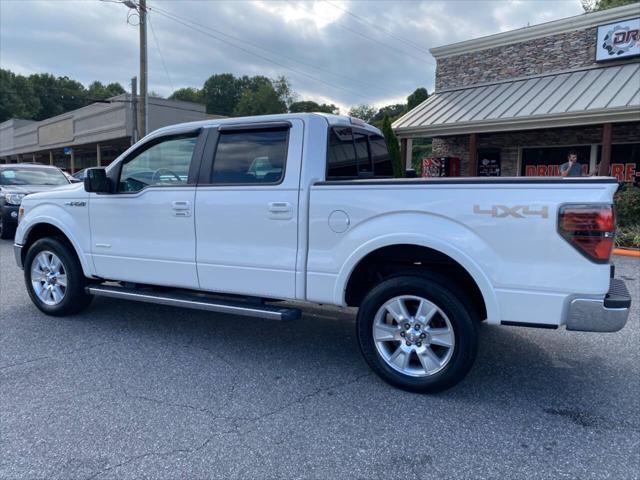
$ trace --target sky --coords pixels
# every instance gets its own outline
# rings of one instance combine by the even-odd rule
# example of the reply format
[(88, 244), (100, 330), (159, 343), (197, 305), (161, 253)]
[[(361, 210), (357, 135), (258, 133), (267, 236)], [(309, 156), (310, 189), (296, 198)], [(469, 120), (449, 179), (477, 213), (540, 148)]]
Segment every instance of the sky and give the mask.
[[(286, 76), (301, 99), (337, 104), (345, 114), (351, 106), (362, 103), (379, 107), (395, 103), (404, 103), (407, 96), (418, 87), (434, 88), (435, 61), (428, 52), (430, 48), (550, 21), (583, 13), (580, 0), (504, 0), (484, 1), (450, 0), (444, 1), (322, 0), (148, 0), (150, 29), (148, 33), (149, 89), (165, 96), (180, 87), (200, 87), (211, 74), (228, 72), (238, 75)], [(116, 0), (0, 0), (0, 67), (22, 74), (46, 73), (73, 78), (87, 85), (92, 81), (119, 82), (128, 90), (131, 77), (139, 73), (139, 37), (135, 12)]]

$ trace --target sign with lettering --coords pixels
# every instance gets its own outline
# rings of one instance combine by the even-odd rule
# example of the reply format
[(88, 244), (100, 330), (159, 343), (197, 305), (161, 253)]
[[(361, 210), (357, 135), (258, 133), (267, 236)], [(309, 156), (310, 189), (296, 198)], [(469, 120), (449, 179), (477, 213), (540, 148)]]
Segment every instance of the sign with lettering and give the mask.
[(597, 27), (596, 61), (601, 61), (612, 60), (640, 55), (640, 17)]

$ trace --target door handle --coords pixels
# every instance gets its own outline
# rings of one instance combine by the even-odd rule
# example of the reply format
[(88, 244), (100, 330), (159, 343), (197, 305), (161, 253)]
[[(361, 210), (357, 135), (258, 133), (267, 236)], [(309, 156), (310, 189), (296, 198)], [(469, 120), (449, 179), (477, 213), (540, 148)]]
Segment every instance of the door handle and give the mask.
[(172, 201), (172, 208), (174, 212), (174, 216), (183, 217), (187, 217), (191, 216), (191, 202), (187, 201)]
[(173, 210), (189, 210), (191, 205), (191, 202), (187, 201), (174, 201), (173, 200), (172, 205)]
[(269, 205), (269, 212), (272, 213), (287, 213), (291, 212), (292, 207), (290, 203), (288, 202), (270, 202)]
[(290, 202), (270, 202), (268, 205), (269, 218), (279, 220), (288, 220), (292, 218), (293, 214), (293, 208)]

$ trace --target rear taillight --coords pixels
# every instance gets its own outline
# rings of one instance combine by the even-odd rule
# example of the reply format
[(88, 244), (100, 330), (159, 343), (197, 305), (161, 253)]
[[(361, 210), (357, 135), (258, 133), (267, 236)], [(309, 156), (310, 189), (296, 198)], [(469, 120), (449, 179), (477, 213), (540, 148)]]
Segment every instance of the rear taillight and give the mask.
[(558, 226), (560, 234), (578, 250), (592, 260), (598, 262), (608, 262), (614, 245), (615, 225), (614, 211), (612, 205), (564, 205), (559, 209)]

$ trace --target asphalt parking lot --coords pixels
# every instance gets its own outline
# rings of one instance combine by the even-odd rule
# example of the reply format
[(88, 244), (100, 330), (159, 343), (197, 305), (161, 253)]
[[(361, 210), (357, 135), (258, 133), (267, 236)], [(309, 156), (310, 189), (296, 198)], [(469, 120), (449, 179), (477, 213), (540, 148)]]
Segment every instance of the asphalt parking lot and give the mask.
[(639, 321), (640, 261), (617, 256), (617, 276), (625, 279), (634, 296), (631, 319), (623, 331), (609, 335), (506, 327), (482, 327), (479, 357), (469, 377), (456, 388), (433, 397), (411, 394), (390, 387), (373, 375), (359, 355), (351, 315), (320, 309), (307, 310), (299, 323), (279, 323), (98, 298), (84, 314), (59, 320), (42, 315), (29, 301), (19, 269), (14, 265), (11, 242), (1, 241), (0, 252), (0, 479), (212, 478), (610, 478), (640, 478), (640, 338)]

